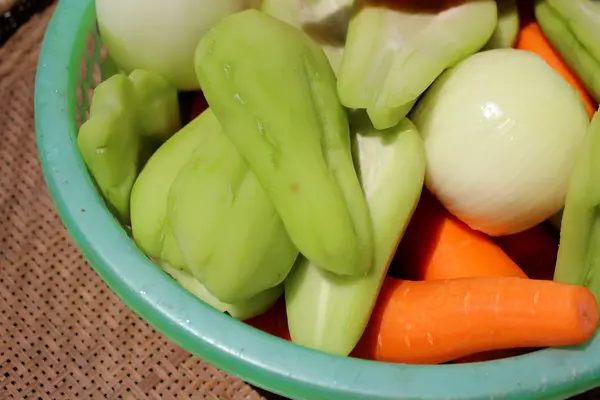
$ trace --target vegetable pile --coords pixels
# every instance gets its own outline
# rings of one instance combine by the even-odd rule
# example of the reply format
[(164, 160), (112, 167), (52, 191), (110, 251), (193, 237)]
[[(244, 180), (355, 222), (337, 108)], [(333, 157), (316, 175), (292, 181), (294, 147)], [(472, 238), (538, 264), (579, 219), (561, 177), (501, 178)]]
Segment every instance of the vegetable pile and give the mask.
[(210, 306), (270, 334), (324, 352), (381, 361), (422, 364), (483, 361), (547, 347), (576, 345), (589, 340), (598, 328), (600, 289), (600, 180), (600, 112), (596, 112), (600, 98), (600, 6), (590, 0), (542, 0), (537, 2), (502, 0), (417, 1), (347, 0), (172, 0), (168, 10), (152, 1), (130, 0), (125, 7), (114, 0), (97, 0), (98, 26), (115, 72), (95, 89), (89, 118), (80, 128), (77, 144), (107, 205), (123, 226), (129, 227), (136, 245), (176, 282)]

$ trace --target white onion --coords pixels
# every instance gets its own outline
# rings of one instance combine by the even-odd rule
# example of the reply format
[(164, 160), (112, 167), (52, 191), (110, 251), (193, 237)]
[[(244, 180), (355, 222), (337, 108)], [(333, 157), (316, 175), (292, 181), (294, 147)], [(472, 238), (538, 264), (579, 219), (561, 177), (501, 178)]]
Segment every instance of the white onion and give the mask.
[(227, 15), (247, 8), (251, 0), (96, 0), (97, 18), (102, 38), (112, 59), (127, 72), (136, 69), (144, 69), (158, 73), (180, 90), (192, 90), (199, 89), (193, 63), (195, 49), (202, 36), (217, 22)]
[(586, 132), (589, 120), (579, 95), (563, 78), (534, 53), (512, 49), (498, 49), (476, 54), (444, 73), (430, 88), (413, 112), (412, 118), (424, 139), (428, 165), (426, 185), (448, 210), (466, 223), (472, 228), (494, 236), (516, 233), (540, 223), (558, 212), (564, 205), (568, 182), (577, 151)]

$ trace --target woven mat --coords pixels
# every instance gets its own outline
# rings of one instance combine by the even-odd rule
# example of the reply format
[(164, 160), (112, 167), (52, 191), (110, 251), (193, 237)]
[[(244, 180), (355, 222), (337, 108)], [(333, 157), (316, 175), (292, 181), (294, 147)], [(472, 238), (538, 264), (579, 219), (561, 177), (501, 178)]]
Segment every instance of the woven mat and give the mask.
[(251, 387), (192, 356), (155, 331), (121, 303), (84, 260), (64, 229), (48, 194), (38, 161), (34, 134), (33, 103), (34, 78), (40, 44), (53, 7), (41, 15), (35, 16), (0, 49), (0, 399), (73, 399), (77, 398), (140, 399), (264, 399), (263, 395)]

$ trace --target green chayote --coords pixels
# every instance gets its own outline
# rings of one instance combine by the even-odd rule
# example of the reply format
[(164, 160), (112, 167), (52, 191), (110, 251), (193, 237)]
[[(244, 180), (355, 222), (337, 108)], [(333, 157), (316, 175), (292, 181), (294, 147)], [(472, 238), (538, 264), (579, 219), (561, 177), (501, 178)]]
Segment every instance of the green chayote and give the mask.
[(197, 147), (179, 172), (170, 189), (168, 196), (166, 221), (181, 252), (188, 270), (219, 300), (226, 303), (237, 303), (248, 299), (265, 290), (280, 284), (286, 277), (298, 256), (298, 251), (291, 241), (281, 220), (255, 175), (221, 129), (215, 129), (202, 132), (202, 143)]
[(95, 88), (90, 109), (90, 117), (80, 128), (77, 140), (78, 147), (87, 166), (109, 206), (123, 223), (128, 224), (130, 219), (130, 196), (133, 185), (141, 168), (158, 144), (172, 135), (181, 127), (177, 91), (158, 75), (147, 71), (137, 70), (131, 73), (129, 77), (121, 74), (113, 75)]
[(149, 159), (136, 180), (131, 193), (131, 223), (133, 236), (136, 243), (145, 254), (158, 260), (166, 262), (177, 268), (186, 268), (185, 264), (172, 235), (170, 228), (165, 222), (167, 211), (167, 199), (169, 191), (179, 172), (191, 156), (195, 148), (201, 144), (207, 133), (218, 131), (222, 128), (210, 110), (206, 110), (176, 133), (159, 148)]
[(560, 240), (554, 277), (555, 281), (588, 287), (600, 302), (600, 216), (598, 212), (600, 205), (600, 143), (600, 109), (595, 115), (591, 123), (572, 172), (562, 217), (560, 233)]
[(291, 239), (301, 253), (324, 269), (342, 275), (364, 275), (371, 269), (373, 254), (372, 228), (366, 201), (353, 166), (347, 115), (337, 96), (335, 75), (323, 50), (303, 31), (264, 13), (254, 10), (246, 10), (226, 17), (213, 27), (201, 40), (196, 51), (195, 62), (197, 75), (208, 103), (223, 127), (226, 134), (253, 171), (280, 216)]
[(285, 296), (290, 333), (293, 341), (304, 346), (339, 355), (348, 355), (357, 343), (366, 327), (393, 255), (419, 200), (424, 181), (426, 160), (423, 141), (413, 124), (406, 118), (395, 127), (380, 132), (373, 128), (365, 112), (361, 111), (353, 113), (352, 128), (356, 138), (356, 160), (373, 221), (375, 245), (375, 254), (373, 267), (366, 277), (347, 277), (337, 276), (319, 268), (304, 257), (299, 258), (285, 284)]
[(497, 24), (497, 7), (494, 0), (464, 0), (450, 6), (437, 2), (406, 1), (400, 2), (376, 0), (357, 0), (350, 21), (345, 49), (338, 75), (338, 90), (341, 102), (348, 108), (366, 109), (371, 120), (377, 129), (386, 129), (394, 126), (407, 115), (418, 98), (443, 71), (481, 49), (490, 38)]
[(234, 318), (241, 320), (245, 320), (259, 315), (267, 311), (277, 300), (283, 293), (283, 284), (276, 286), (259, 293), (253, 297), (235, 304), (229, 304), (221, 302), (216, 298), (203, 286), (199, 280), (187, 272), (172, 267), (168, 265), (161, 265), (161, 268), (186, 290), (215, 309), (221, 312), (226, 312)]
[(536, 2), (535, 11), (536, 18), (545, 35), (560, 54), (581, 80), (594, 99), (600, 102), (600, 3), (592, 0), (541, 0)]

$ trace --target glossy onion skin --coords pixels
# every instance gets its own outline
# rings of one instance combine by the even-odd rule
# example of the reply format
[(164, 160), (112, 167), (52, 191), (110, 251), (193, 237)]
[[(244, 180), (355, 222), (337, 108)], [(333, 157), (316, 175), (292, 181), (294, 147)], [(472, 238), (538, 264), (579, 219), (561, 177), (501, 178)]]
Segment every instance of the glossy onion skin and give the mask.
[(428, 165), (426, 185), (447, 209), (474, 229), (495, 236), (520, 232), (546, 220), (563, 207), (570, 174), (589, 122), (586, 110), (577, 92), (536, 54), (516, 49), (498, 49), (479, 53), (460, 63), (440, 76), (424, 96), (411, 115), (424, 140)]

